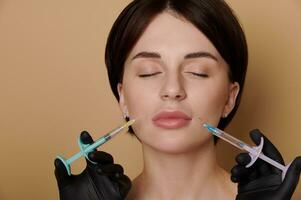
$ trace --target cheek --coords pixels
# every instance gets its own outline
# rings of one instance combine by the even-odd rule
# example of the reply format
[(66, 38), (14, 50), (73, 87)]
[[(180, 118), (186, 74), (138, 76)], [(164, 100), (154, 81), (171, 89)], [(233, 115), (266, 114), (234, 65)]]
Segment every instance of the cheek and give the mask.
[(148, 123), (151, 121), (154, 111), (155, 109), (156, 111), (155, 105), (157, 105), (157, 100), (158, 99), (154, 98), (154, 93), (150, 92), (148, 87), (147, 89), (140, 87), (136, 85), (134, 86), (130, 86), (130, 84), (127, 91), (126, 89), (125, 97), (125, 101), (128, 108), (130, 118), (136, 120), (135, 124), (132, 127), (136, 136), (142, 140), (144, 140), (145, 135), (148, 135), (151, 126), (152, 125)]
[(219, 84), (212, 84), (209, 86), (202, 87), (196, 88), (192, 91), (190, 97), (191, 107), (193, 107), (195, 111), (195, 114), (203, 120), (208, 121), (214, 123), (214, 124), (218, 122), (226, 104), (227, 99), (228, 95), (228, 90), (225, 83), (221, 83)]
[(124, 92), (125, 90), (125, 102), (128, 107), (129, 112), (130, 116), (136, 118), (147, 117), (147, 114), (151, 113), (153, 111), (157, 101), (158, 101), (158, 90), (155, 84), (147, 86), (140, 84), (135, 84), (135, 82), (130, 83), (130, 81), (126, 86)]

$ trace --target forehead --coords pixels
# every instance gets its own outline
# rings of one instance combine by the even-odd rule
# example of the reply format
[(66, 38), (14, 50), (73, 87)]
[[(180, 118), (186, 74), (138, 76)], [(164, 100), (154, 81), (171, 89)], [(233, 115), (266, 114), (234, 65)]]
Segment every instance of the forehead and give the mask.
[(188, 52), (205, 51), (209, 52), (218, 57), (220, 57), (217, 51), (214, 46), (201, 31), (196, 28), (192, 23), (186, 20), (182, 17), (175, 16), (168, 12), (163, 12), (155, 17), (145, 30), (130, 53), (129, 57), (141, 51), (156, 51), (162, 53), (164, 56), (164, 53), (168, 54), (169, 53), (178, 54), (182, 56)]

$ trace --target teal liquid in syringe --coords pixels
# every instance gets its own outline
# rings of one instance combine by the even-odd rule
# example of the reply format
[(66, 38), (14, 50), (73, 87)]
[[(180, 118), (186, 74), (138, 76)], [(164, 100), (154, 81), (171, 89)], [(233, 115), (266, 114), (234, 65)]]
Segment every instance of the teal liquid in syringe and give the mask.
[(108, 133), (91, 144), (83, 144), (80, 139), (79, 137), (78, 140), (78, 144), (80, 148), (81, 151), (74, 155), (68, 159), (65, 159), (65, 158), (61, 156), (57, 156), (57, 158), (61, 160), (65, 166), (67, 171), (70, 176), (71, 174), (71, 170), (70, 165), (76, 160), (83, 156), (85, 156), (90, 162), (95, 163), (88, 158), (88, 153), (93, 151), (94, 150), (98, 147), (110, 140), (124, 129), (132, 125), (135, 121), (136, 120), (130, 120), (130, 121)]

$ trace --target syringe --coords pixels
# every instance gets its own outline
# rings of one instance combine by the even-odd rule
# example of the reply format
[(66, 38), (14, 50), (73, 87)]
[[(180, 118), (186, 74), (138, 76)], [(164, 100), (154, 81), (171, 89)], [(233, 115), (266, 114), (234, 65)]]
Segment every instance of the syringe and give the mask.
[(250, 164), (246, 165), (247, 168), (253, 165), (258, 158), (260, 158), (266, 162), (279, 169), (282, 171), (282, 181), (284, 178), (286, 173), (288, 168), (289, 168), (289, 164), (285, 166), (273, 160), (262, 153), (262, 150), (264, 142), (264, 138), (262, 136), (261, 139), (260, 145), (252, 147), (240, 140), (217, 128), (207, 123), (206, 123), (202, 125), (209, 130), (209, 132), (231, 144), (236, 147), (242, 150), (244, 150), (248, 152), (251, 158)]
[(105, 143), (111, 139), (123, 130), (123, 129), (128, 127), (132, 125), (135, 121), (136, 120), (131, 120), (129, 121), (123, 125), (118, 127), (105, 135), (94, 142), (95, 143), (89, 144), (83, 144), (80, 139), (79, 137), (78, 140), (78, 144), (80, 148), (81, 151), (74, 155), (68, 159), (65, 159), (65, 158), (61, 156), (57, 156), (57, 158), (61, 160), (65, 166), (69, 175), (71, 175), (71, 173), (70, 164), (79, 158), (84, 155), (90, 162), (95, 163), (88, 158), (88, 153), (92, 151), (98, 147)]

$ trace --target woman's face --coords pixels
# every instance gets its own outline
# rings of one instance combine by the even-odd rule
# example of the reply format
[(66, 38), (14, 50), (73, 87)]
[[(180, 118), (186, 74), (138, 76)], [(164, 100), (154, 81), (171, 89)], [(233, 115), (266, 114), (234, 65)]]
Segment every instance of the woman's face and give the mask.
[(204, 143), (212, 141), (212, 137), (202, 125), (205, 121), (216, 126), (219, 121), (225, 114), (229, 114), (234, 106), (239, 87), (237, 83), (230, 83), (228, 76), (228, 66), (210, 41), (196, 28), (190, 22), (178, 18), (166, 12), (164, 12), (156, 17), (149, 25), (130, 53), (125, 63), (123, 81), (118, 87), (120, 98), (120, 107), (124, 113), (128, 111), (129, 118), (138, 120), (132, 127), (135, 133), (142, 143), (158, 150), (173, 153), (181, 153), (196, 147), (200, 147)]

